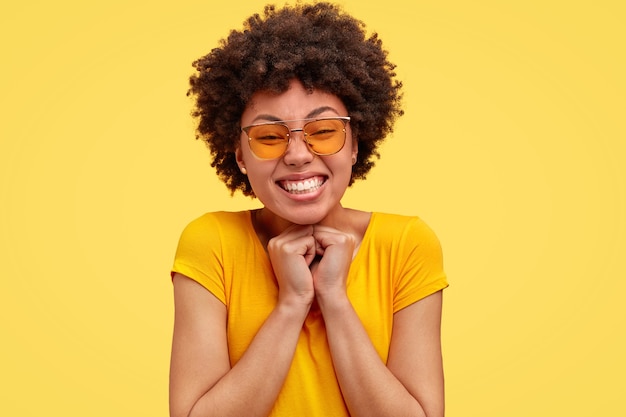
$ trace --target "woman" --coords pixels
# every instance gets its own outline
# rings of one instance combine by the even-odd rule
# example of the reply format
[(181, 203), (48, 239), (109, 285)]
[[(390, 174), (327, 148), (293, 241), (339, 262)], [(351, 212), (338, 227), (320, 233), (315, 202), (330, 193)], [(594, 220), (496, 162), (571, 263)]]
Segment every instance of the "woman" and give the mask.
[(197, 73), (191, 77), (190, 95), (195, 98), (198, 135), (208, 143), (217, 173), (230, 190), (258, 198), (264, 207), (252, 211), (207, 213), (189, 224), (181, 236), (172, 272), (175, 298), (175, 316), (170, 383), (170, 412), (172, 416), (444, 416), (444, 396), (440, 336), (442, 289), (447, 286), (438, 239), (419, 218), (354, 210), (340, 205), (345, 189), (371, 169), (378, 145), (390, 131), (400, 111), (400, 85), (376, 35), (366, 36), (363, 24), (329, 3), (278, 8), (267, 6), (263, 16), (255, 15), (248, 19), (243, 31), (235, 31), (209, 54), (194, 63)]

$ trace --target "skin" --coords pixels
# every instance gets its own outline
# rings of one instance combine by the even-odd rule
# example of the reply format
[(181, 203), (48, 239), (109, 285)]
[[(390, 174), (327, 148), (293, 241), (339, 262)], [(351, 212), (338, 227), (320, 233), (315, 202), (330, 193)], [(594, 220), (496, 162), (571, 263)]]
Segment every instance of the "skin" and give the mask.
[[(239, 166), (245, 169), (255, 193), (264, 206), (252, 218), (261, 242), (265, 245), (279, 285), (278, 304), (260, 329), (242, 358), (231, 368), (226, 339), (226, 308), (218, 299), (194, 281), (179, 274), (174, 276), (175, 319), (170, 382), (170, 416), (265, 416), (270, 412), (288, 372), (302, 325), (314, 301), (318, 304), (325, 321), (329, 345), (337, 377), (346, 403), (352, 416), (417, 416), (440, 417), (444, 415), (444, 396), (440, 338), (442, 295), (438, 292), (395, 313), (388, 363), (381, 361), (347, 296), (346, 281), (350, 265), (368, 225), (370, 213), (343, 208), (340, 201), (349, 183), (352, 164), (358, 153), (357, 138), (353, 138), (348, 123), (346, 144), (337, 154), (319, 157), (311, 153), (297, 132), (283, 157), (273, 160), (261, 160), (252, 155), (244, 133), (236, 153)], [(242, 126), (273, 120), (298, 120), (316, 116), (347, 116), (347, 110), (338, 97), (319, 91), (309, 92), (295, 79), (287, 91), (280, 94), (256, 92), (241, 117)], [(317, 190), (303, 194), (289, 194), (281, 187), (282, 181), (307, 179), (313, 177), (324, 177), (324, 184)], [(290, 128), (299, 128), (303, 122), (292, 122)]]

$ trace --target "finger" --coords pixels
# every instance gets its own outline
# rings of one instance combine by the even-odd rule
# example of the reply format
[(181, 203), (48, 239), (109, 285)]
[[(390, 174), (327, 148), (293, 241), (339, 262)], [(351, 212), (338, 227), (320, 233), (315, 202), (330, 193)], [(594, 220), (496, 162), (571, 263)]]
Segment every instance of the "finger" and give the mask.
[(303, 236), (292, 240), (284, 242), (283, 246), (283, 251), (289, 253), (294, 253), (302, 256), (306, 256), (315, 255), (316, 249), (316, 242), (313, 236)]
[(320, 232), (338, 233), (342, 233), (342, 232), (335, 228), (328, 226), (316, 224), (317, 225), (313, 225), (313, 233)]
[(308, 264), (309, 266), (316, 256), (317, 252), (317, 247), (318, 245), (315, 239), (311, 236), (310, 239), (310, 245), (307, 245), (306, 252), (304, 255), (307, 266)]
[(315, 235), (314, 237), (316, 249), (316, 253), (319, 255), (323, 255), (325, 251), (325, 249), (323, 245), (316, 239), (315, 240)]
[(354, 241), (354, 237), (351, 235), (335, 231), (315, 230), (313, 236), (320, 247), (324, 249), (329, 247), (331, 245), (339, 244), (341, 245), (346, 244), (350, 244)]
[(286, 229), (281, 233), (270, 240), (280, 244), (302, 237), (312, 236), (313, 232), (313, 227), (309, 225), (304, 226), (300, 225), (292, 225)]
[(278, 235), (270, 239), (268, 243), (268, 249), (271, 245), (271, 247), (278, 248), (283, 246), (295, 240), (305, 237), (312, 237), (313, 230), (312, 226), (307, 226), (293, 225), (288, 228)]

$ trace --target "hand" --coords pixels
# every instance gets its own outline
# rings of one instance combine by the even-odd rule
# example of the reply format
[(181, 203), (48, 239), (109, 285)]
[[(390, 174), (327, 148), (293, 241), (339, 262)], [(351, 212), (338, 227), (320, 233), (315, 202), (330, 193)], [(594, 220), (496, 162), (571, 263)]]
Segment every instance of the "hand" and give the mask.
[(346, 295), (346, 291), (347, 277), (352, 260), (356, 244), (354, 236), (342, 232), (336, 229), (325, 226), (314, 225), (313, 236), (316, 242), (316, 253), (319, 259), (312, 267), (313, 285), (314, 283), (315, 293), (318, 298), (325, 298), (338, 296), (341, 297)]
[(269, 241), (267, 247), (270, 260), (279, 285), (279, 302), (304, 304), (310, 306), (314, 297), (314, 289), (312, 275), (309, 268), (316, 254), (316, 242), (313, 236), (313, 226), (293, 225), (280, 234)]

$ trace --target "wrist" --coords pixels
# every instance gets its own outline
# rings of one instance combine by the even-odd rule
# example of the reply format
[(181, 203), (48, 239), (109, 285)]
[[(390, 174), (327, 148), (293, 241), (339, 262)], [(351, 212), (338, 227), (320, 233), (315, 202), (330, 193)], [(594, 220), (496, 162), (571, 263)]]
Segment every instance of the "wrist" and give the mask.
[(346, 308), (352, 308), (351, 303), (346, 294), (345, 291), (334, 291), (332, 292), (321, 292), (323, 293), (316, 292), (316, 299), (320, 308), (323, 313), (332, 311), (337, 310), (342, 310)]
[(301, 317), (305, 318), (309, 311), (313, 301), (314, 297), (305, 297), (299, 296), (285, 297), (279, 297), (276, 309), (280, 312), (288, 316)]

